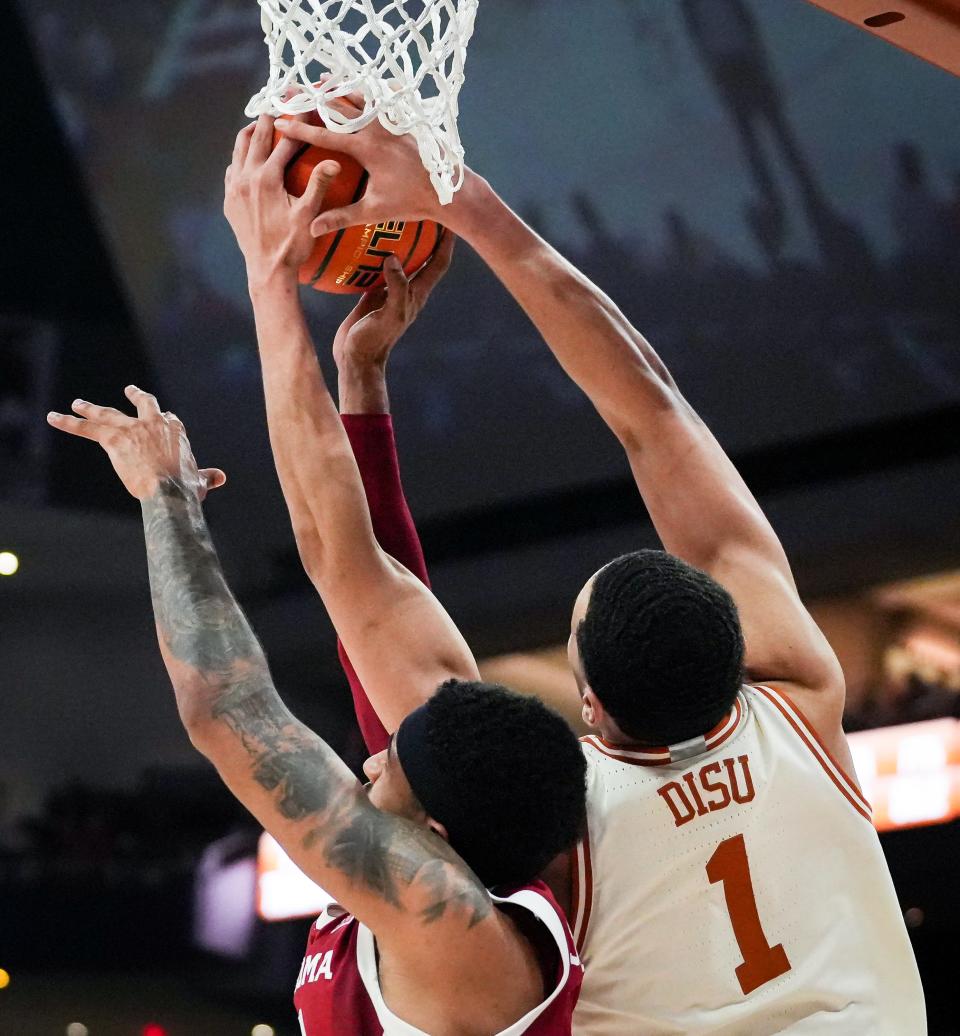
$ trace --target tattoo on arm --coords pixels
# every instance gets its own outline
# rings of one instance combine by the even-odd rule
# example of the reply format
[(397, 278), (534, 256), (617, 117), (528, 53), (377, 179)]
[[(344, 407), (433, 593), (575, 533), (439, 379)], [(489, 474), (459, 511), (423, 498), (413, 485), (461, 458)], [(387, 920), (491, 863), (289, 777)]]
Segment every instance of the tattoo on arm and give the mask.
[(198, 500), (173, 479), (162, 482), (154, 496), (142, 502), (153, 607), (159, 634), (169, 656), (195, 674), (192, 679), (173, 679), (183, 713), (225, 723), (242, 747), (255, 783), (273, 795), (276, 810), (286, 821), (305, 822), (303, 849), (319, 848), (327, 866), (341, 872), (352, 883), (402, 911), (415, 908), (417, 917), (426, 925), (446, 916), (460, 917), (469, 929), (489, 915), (493, 905), (485, 889), (444, 841), (427, 829), (374, 808), (332, 750), (320, 738), (296, 720), (278, 696), (261, 646), (226, 582)]
[(371, 807), (355, 814), (330, 839), (320, 827), (307, 834), (307, 840), (324, 839), (326, 862), (377, 893), (384, 900), (403, 910), (406, 902), (414, 902), (418, 918), (425, 924), (436, 922), (450, 913), (463, 919), (469, 929), (491, 914), (492, 904), (489, 895), (478, 879), (466, 868), (447, 843), (427, 828), (408, 823)]

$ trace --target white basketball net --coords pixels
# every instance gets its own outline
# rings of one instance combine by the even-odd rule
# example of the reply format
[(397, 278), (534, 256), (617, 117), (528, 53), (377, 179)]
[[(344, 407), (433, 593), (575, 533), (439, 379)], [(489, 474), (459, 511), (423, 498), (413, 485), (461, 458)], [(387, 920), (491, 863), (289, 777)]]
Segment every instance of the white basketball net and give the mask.
[[(330, 131), (353, 133), (376, 119), (394, 134), (412, 133), (441, 203), (448, 204), (462, 184), (464, 151), (458, 133), (458, 95), (463, 82), (467, 46), (473, 32), (478, 0), (259, 0), (271, 63), (268, 84), (247, 104), (246, 116), (298, 114), (317, 109)], [(362, 113), (350, 118), (329, 105), (332, 99), (357, 92), (366, 100)]]

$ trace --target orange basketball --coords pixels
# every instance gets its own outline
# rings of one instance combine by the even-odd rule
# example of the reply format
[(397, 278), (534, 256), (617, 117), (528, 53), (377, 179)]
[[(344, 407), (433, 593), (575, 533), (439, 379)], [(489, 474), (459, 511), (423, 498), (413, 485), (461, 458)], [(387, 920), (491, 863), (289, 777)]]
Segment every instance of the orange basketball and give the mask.
[[(408, 276), (417, 272), (432, 255), (440, 242), (443, 229), (433, 221), (393, 221), (355, 226), (318, 238), (313, 252), (299, 272), (300, 283), (324, 292), (348, 294), (363, 293), (384, 285), (383, 264), (392, 253), (399, 257)], [(368, 175), (356, 160), (345, 154), (306, 144), (286, 167), (285, 184), (289, 194), (299, 197), (304, 193), (311, 173), (319, 162), (331, 159), (340, 163), (341, 172), (327, 191), (321, 211), (351, 204), (359, 200), (365, 191)], [(274, 148), (282, 137), (278, 130), (274, 132)], [(322, 124), (317, 116), (309, 121)]]

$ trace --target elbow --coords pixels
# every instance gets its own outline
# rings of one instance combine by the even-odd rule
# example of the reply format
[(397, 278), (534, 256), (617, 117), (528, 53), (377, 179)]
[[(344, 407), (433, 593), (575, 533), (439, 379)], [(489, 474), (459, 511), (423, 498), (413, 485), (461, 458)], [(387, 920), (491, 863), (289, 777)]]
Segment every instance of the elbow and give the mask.
[(396, 562), (385, 554), (372, 536), (368, 539), (356, 536), (338, 550), (334, 549), (332, 544), (324, 544), (312, 528), (303, 536), (295, 530), (295, 537), (302, 566), (310, 581), (321, 595), (345, 586), (355, 593), (367, 577), (382, 579)]
[(641, 375), (644, 385), (642, 392), (639, 397), (642, 401), (638, 411), (636, 404), (637, 397), (629, 399), (624, 406), (604, 417), (611, 430), (629, 455), (638, 454), (648, 443), (652, 435), (661, 435), (663, 429), (669, 427), (676, 429), (683, 423), (692, 428), (702, 424), (699, 418), (672, 383), (665, 382), (651, 369)]
[(216, 722), (214, 718), (208, 701), (205, 701), (204, 688), (188, 684), (180, 684), (175, 687), (177, 708), (180, 719), (193, 747), (205, 756), (209, 757), (209, 747), (213, 737), (213, 729)]
[(159, 640), (161, 652), (174, 693), (175, 701), (180, 720), (192, 743), (199, 748), (199, 742), (205, 741), (209, 727), (214, 723), (211, 705), (211, 687), (203, 678), (199, 671), (183, 663), (173, 655), (162, 633)]
[(224, 737), (224, 725), (209, 716), (186, 719), (181, 712), (183, 724), (192, 747), (210, 764), (219, 772), (222, 772), (224, 758), (228, 743)]
[(294, 523), (293, 529), (296, 546), (303, 570), (311, 581), (318, 589), (325, 582), (330, 564), (330, 552), (326, 549), (315, 525), (311, 522)]
[(191, 744), (194, 749), (207, 759), (212, 761), (213, 756), (209, 731), (199, 726), (186, 727), (187, 733)]

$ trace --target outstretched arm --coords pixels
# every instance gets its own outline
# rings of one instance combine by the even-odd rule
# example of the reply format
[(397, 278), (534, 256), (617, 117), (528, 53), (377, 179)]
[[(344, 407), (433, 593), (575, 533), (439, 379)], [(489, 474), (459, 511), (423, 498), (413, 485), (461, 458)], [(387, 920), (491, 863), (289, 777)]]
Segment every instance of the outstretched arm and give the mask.
[(136, 419), (109, 408), (80, 403), (74, 408), (83, 418), (51, 414), (50, 421), (57, 428), (101, 443), (129, 492), (141, 500), (154, 611), (161, 651), (175, 690), (179, 712), (193, 743), (216, 767), (225, 783), (306, 873), (384, 939), (403, 945), (423, 942), (422, 926), (430, 925), (449, 950), (494, 917), (488, 896), (463, 862), (431, 830), (375, 809), (354, 777), (324, 741), (296, 720), (277, 695), (262, 648), (226, 583), (200, 506), (208, 486), (222, 483), (222, 472), (198, 473), (183, 427), (172, 414), (161, 414), (154, 398), (131, 387), (127, 394), (139, 411)]
[[(786, 683), (833, 748), (847, 756), (840, 726), (844, 696), (843, 676), (832, 650), (801, 603), (783, 549), (757, 503), (719, 444), (686, 402), (653, 348), (602, 291), (524, 224), (479, 177), (469, 172), (463, 189), (449, 206), (440, 208), (409, 139), (393, 137), (377, 125), (336, 141), (364, 164), (371, 177), (365, 197), (355, 205), (319, 215), (312, 228), (317, 235), (343, 225), (382, 218), (386, 213), (407, 218), (440, 218), (479, 253), (527, 313), (567, 373), (583, 389), (626, 449), (636, 481), (665, 548), (704, 570), (728, 588), (737, 603), (745, 633), (749, 674), (754, 678)], [(290, 139), (329, 144), (326, 130), (281, 121), (279, 125)]]
[(586, 393), (623, 446), (652, 521), (666, 549), (713, 576), (732, 593), (741, 615), (747, 649), (747, 668), (752, 679), (789, 682), (821, 729), (839, 739), (844, 693), (843, 678), (833, 652), (801, 602), (782, 546), (748, 487), (713, 435), (682, 395), (660, 357), (609, 298), (510, 211), (485, 184), (474, 180), (465, 199), (462, 231), (527, 312), (566, 372)]
[[(386, 382), (386, 366), (393, 347), (406, 328), (412, 311), (403, 305), (409, 286), (400, 270), (393, 274), (396, 290), (375, 292), (364, 297), (340, 328), (334, 342), (333, 351), (338, 370), (338, 389), (341, 418), (357, 462), (371, 516), (373, 531), (383, 550), (429, 587), (429, 581), (420, 541), (403, 491)], [(338, 653), (351, 689), (358, 723), (368, 750), (372, 755), (386, 748), (389, 736), (341, 643), (338, 639)], [(436, 269), (442, 270), (449, 261), (453, 235), (445, 243)]]
[(315, 172), (315, 186), (299, 201), (290, 198), (283, 187), (283, 171), (292, 145), (286, 141), (271, 154), (272, 120), (261, 119), (258, 125), (240, 134), (227, 180), (226, 211), (245, 256), (262, 362), (269, 431), (275, 460), (304, 567), (320, 594), (363, 686), (375, 700), (385, 727), (391, 731), (447, 678), (477, 679), (476, 663), (457, 628), (424, 584), (378, 546), (353, 452), (322, 375), (298, 297), (297, 270), (312, 248), (308, 226), (322, 199), (324, 189), (337, 172), (336, 163), (322, 162)]
[(386, 368), (393, 347), (415, 319), (451, 262), (454, 245), (453, 235), (446, 232), (437, 253), (426, 269), (409, 282), (401, 269), (389, 269), (390, 287), (365, 296), (339, 329), (332, 349), (338, 370), (338, 393), (341, 418), (356, 458), (370, 510), (374, 533), (381, 547), (429, 587), (430, 583), (421, 544), (403, 491), (386, 379)]

